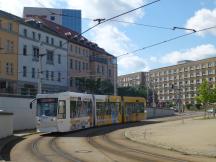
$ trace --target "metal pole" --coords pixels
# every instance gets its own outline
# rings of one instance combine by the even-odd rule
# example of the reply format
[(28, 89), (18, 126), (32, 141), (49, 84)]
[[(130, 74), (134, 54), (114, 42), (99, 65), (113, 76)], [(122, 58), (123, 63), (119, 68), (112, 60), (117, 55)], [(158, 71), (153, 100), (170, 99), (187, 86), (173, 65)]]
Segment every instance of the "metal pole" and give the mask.
[(41, 94), (42, 92), (42, 56), (44, 55), (39, 54), (39, 59), (38, 70), (39, 68), (38, 75), (38, 94)]
[(117, 94), (117, 61), (114, 65), (114, 96), (118, 95)]

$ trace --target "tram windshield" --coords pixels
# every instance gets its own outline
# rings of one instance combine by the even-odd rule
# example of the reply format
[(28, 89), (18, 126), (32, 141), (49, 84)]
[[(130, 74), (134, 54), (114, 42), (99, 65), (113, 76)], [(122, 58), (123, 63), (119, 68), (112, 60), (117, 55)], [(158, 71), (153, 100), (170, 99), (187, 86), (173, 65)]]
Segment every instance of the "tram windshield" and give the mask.
[(50, 116), (54, 117), (57, 116), (58, 99), (56, 98), (39, 98), (41, 99), (37, 99), (37, 116)]

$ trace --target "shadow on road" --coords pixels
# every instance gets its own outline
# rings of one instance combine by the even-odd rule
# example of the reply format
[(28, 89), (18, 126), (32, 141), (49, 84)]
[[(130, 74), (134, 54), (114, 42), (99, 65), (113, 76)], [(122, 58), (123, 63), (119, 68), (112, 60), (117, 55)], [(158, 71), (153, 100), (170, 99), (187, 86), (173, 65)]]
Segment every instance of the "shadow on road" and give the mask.
[(98, 136), (106, 134), (117, 130), (128, 128), (140, 126), (151, 124), (161, 123), (159, 122), (161, 121), (142, 121), (138, 122), (129, 123), (119, 124), (109, 125), (97, 127), (84, 129), (82, 130), (78, 130), (69, 132), (61, 133), (54, 133), (44, 134), (40, 136), (45, 136), (45, 137), (49, 136), (54, 137), (63, 137), (61, 136), (68, 137), (87, 137)]

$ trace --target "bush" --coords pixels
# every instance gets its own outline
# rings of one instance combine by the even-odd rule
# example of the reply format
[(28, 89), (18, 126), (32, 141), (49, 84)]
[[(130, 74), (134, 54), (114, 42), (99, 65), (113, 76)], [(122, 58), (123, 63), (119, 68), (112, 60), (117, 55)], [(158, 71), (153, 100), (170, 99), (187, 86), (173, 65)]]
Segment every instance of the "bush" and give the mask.
[(186, 104), (186, 107), (189, 111), (192, 107), (192, 104)]
[(198, 104), (195, 104), (196, 109), (200, 110), (202, 105), (200, 103), (196, 103)]

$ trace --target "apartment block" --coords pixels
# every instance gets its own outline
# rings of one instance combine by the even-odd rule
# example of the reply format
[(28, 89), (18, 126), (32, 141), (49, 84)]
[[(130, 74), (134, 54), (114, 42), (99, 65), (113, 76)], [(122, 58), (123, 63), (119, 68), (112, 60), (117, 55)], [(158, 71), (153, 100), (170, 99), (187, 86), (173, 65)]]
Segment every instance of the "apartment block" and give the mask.
[(95, 43), (80, 35), (74, 31), (68, 28), (62, 26), (53, 22), (51, 22), (45, 19), (40, 19), (40, 21), (50, 29), (62, 36), (69, 41), (68, 46), (68, 76), (69, 90), (72, 91), (80, 92), (80, 81), (79, 83), (80, 78), (97, 80), (98, 79), (111, 81), (112, 84), (117, 83), (117, 58), (107, 52), (102, 48), (101, 48)]
[(37, 88), (39, 73), (39, 68), (40, 64), (39, 59), (39, 55), (41, 55), (41, 62), (42, 84), (42, 93), (48, 93), (65, 91), (68, 89), (68, 85), (67, 56), (67, 40), (60, 36), (56, 33), (48, 29), (42, 24), (38, 21), (34, 20), (26, 21), (24, 23), (20, 23), (19, 28), (19, 45), (18, 50), (19, 48), (18, 63), (18, 94), (28, 94), (33, 95), (37, 93)]
[(211, 57), (213, 58), (209, 58), (201, 60), (195, 61), (187, 60), (181, 61), (176, 65), (165, 67), (160, 68), (152, 70), (149, 71), (147, 82), (148, 86), (156, 92), (158, 97), (159, 102), (163, 103), (170, 102), (177, 103), (175, 102), (179, 101), (183, 104), (187, 104), (189, 103), (194, 104), (196, 103), (195, 96), (197, 96), (197, 91), (200, 84), (205, 80), (206, 80), (212, 85), (216, 83), (216, 57)]
[(17, 70), (18, 64), (18, 38), (19, 22), (17, 22), (21, 19), (15, 16), (10, 16), (10, 14), (0, 12), (0, 93), (2, 93), (11, 92), (11, 93), (15, 92), (17, 88), (16, 84), (18, 77), (18, 68)]
[(123, 87), (134, 86), (143, 85), (145, 86), (146, 84), (147, 72), (136, 72), (138, 73), (133, 73), (124, 75), (118, 76), (118, 87)]
[[(110, 80), (113, 84), (117, 82), (117, 62), (116, 57), (110, 54), (100, 47), (95, 43), (90, 41), (75, 31), (45, 19), (41, 18), (27, 19), (23, 19), (0, 10), (0, 81), (0, 93), (14, 93), (26, 95), (35, 95), (37, 92), (39, 75), (42, 75), (42, 93), (49, 93), (60, 92), (69, 90), (70, 91), (81, 92), (79, 82), (80, 78), (98, 80), (96, 79), (106, 80)], [(39, 67), (41, 67), (41, 71), (40, 73)]]

